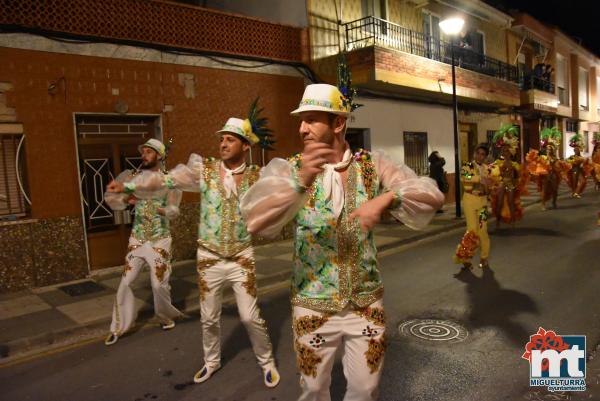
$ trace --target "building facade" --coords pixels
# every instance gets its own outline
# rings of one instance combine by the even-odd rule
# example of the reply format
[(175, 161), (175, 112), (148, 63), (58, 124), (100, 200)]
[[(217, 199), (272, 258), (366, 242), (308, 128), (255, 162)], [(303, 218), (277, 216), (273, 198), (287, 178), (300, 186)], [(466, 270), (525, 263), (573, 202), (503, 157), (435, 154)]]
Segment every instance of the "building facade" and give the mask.
[[(306, 71), (303, 62), (306, 31), (302, 28), (269, 22), (246, 16), (172, 2), (138, 0), (108, 1), (73, 0), (45, 1), (25, 0), (1, 7), (0, 14), (0, 120), (1, 160), (0, 189), (0, 291), (13, 291), (84, 278), (95, 270), (123, 264), (130, 228), (130, 215), (111, 211), (103, 200), (104, 186), (124, 168), (137, 168), (140, 162), (137, 146), (152, 137), (174, 142), (167, 161), (168, 168), (185, 161), (191, 152), (217, 156), (219, 139), (215, 133), (230, 116), (246, 117), (251, 101), (258, 97), (275, 135), (275, 150), (264, 153), (258, 148), (252, 152), (253, 161), (262, 164), (272, 157), (289, 155), (300, 147), (296, 121), (288, 113), (295, 108), (304, 88)], [(173, 224), (174, 257), (179, 260), (193, 257), (196, 248), (198, 196), (186, 196), (181, 206), (182, 214)]]

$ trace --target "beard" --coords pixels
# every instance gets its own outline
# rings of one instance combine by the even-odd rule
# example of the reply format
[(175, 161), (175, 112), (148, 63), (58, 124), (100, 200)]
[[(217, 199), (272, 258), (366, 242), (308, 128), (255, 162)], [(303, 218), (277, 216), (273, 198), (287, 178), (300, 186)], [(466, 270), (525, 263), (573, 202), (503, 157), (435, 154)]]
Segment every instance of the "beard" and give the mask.
[(152, 169), (156, 167), (159, 161), (155, 160), (154, 161), (144, 162), (143, 161), (140, 167), (141, 170)]

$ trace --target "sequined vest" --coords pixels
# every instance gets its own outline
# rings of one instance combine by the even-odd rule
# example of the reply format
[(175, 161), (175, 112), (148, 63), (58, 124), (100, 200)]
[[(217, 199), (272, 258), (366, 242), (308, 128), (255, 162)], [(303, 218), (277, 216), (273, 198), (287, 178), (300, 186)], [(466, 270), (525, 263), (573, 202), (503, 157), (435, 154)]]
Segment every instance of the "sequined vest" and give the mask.
[(238, 195), (232, 194), (228, 200), (220, 173), (220, 160), (212, 158), (205, 158), (203, 176), (200, 185), (201, 200), (200, 205), (200, 217), (198, 241), (199, 245), (224, 257), (230, 257), (235, 255), (251, 245), (251, 236), (248, 232), (240, 211), (239, 199), (259, 177), (259, 167), (255, 165), (248, 166), (244, 172), (242, 180), (238, 188)]
[(134, 209), (134, 218), (131, 236), (141, 242), (152, 241), (156, 241), (165, 238), (170, 237), (169, 224), (169, 219), (165, 216), (158, 213), (159, 208), (165, 209), (167, 205), (166, 195), (162, 198), (150, 199), (138, 199)]
[[(383, 289), (376, 257), (376, 250), (372, 231), (363, 234), (357, 221), (350, 221), (348, 217), (356, 208), (379, 194), (379, 182), (370, 154), (365, 151), (359, 151), (347, 169), (347, 182), (345, 190), (345, 204), (340, 216), (336, 220), (331, 199), (326, 199), (323, 188), (323, 176), (319, 175), (308, 192), (308, 201), (295, 217), (294, 250), (292, 281), (292, 304), (320, 311), (339, 312), (349, 303), (359, 307), (366, 307), (383, 296)], [(301, 162), (299, 155), (289, 160), (292, 167), (292, 176), (296, 181)]]

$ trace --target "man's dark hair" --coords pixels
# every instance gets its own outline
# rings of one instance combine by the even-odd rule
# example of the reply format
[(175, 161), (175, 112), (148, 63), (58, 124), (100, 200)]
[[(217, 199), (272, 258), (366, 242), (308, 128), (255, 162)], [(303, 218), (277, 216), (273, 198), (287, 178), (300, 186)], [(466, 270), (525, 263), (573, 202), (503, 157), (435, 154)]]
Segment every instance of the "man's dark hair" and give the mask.
[(479, 143), (475, 149), (475, 151), (482, 149), (485, 153), (487, 157), (489, 154), (489, 150), (488, 145), (484, 143)]

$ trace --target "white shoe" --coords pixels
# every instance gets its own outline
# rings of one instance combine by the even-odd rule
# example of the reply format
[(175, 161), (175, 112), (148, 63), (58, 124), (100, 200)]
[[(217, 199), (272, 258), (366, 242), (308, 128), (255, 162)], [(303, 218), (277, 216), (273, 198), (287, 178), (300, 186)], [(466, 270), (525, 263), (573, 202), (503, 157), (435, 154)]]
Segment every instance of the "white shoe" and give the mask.
[(272, 363), (263, 368), (263, 377), (265, 386), (269, 388), (273, 388), (278, 385), (280, 380), (280, 376), (278, 371), (274, 363)]
[(176, 322), (172, 321), (169, 323), (161, 323), (161, 325), (160, 325), (163, 330), (170, 330), (174, 328), (175, 327), (175, 323)]
[(105, 344), (105, 345), (109, 346), (115, 344), (118, 340), (119, 339), (118, 335), (114, 333), (110, 333), (106, 338), (104, 342)]
[(194, 383), (202, 383), (208, 380), (216, 371), (220, 369), (220, 365), (214, 368), (209, 367), (208, 365), (204, 365), (203, 368), (196, 373), (193, 379)]

